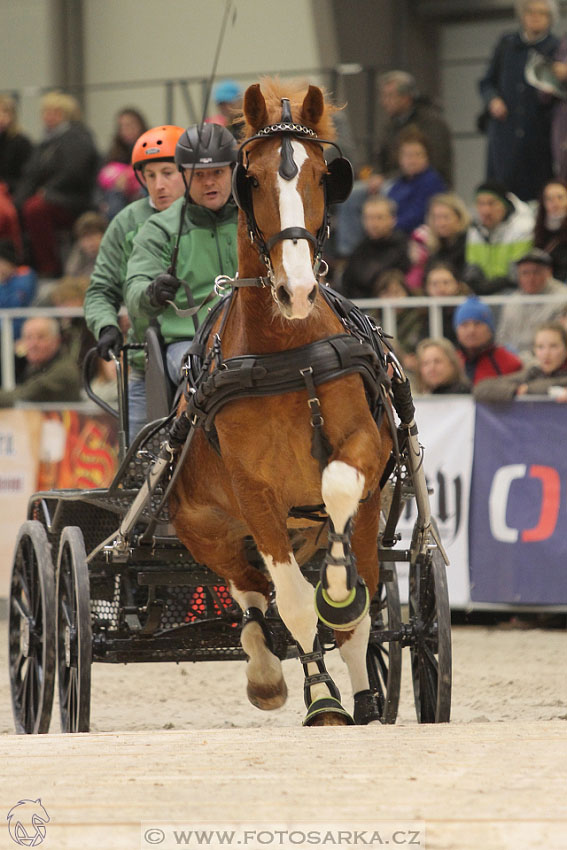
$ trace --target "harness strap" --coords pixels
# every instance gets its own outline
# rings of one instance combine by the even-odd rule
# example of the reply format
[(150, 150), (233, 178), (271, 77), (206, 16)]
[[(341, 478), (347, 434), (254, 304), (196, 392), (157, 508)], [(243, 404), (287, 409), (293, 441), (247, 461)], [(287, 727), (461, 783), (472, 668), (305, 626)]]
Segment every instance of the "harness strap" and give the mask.
[(313, 368), (311, 366), (299, 370), (305, 382), (309, 394), (308, 403), (311, 415), (312, 438), (311, 447), (311, 455), (318, 461), (321, 471), (323, 471), (333, 451), (333, 447), (326, 435), (323, 429), (324, 419), (321, 413), (320, 401), (316, 394), (316, 390), (313, 378)]

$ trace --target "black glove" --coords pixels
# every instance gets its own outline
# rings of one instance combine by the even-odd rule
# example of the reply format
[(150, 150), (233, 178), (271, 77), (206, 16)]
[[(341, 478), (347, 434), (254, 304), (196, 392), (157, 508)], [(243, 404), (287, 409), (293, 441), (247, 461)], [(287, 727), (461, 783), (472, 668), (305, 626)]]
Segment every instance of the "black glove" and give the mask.
[(123, 336), (120, 330), (117, 326), (105, 326), (100, 332), (97, 344), (97, 351), (100, 357), (107, 361), (111, 359), (110, 353), (111, 349), (117, 356), (123, 344)]
[(160, 307), (165, 306), (168, 301), (173, 301), (180, 284), (182, 282), (172, 275), (167, 273), (162, 273), (155, 278), (149, 285), (146, 291), (150, 304), (154, 307)]

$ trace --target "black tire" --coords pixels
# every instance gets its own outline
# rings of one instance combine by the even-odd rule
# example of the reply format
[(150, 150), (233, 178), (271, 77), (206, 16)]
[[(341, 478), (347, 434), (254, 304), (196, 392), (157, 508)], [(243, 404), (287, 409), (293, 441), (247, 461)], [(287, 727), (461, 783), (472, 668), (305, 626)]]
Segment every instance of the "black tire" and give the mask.
[(400, 693), (402, 664), (402, 643), (398, 640), (382, 641), (373, 634), (385, 629), (400, 632), (402, 622), (398, 582), (395, 566), (392, 566), (391, 580), (380, 582), (371, 606), (371, 631), (367, 651), (366, 662), (369, 679), (369, 687), (377, 696), (381, 712), (381, 719), (384, 724), (394, 724), (397, 717)]
[(61, 732), (88, 732), (90, 725), (90, 712), (92, 641), (89, 578), (83, 535), (79, 527), (65, 527), (61, 536), (58, 556), (56, 593), (57, 601), (57, 666)]
[(11, 580), (9, 610), (9, 665), (13, 713), (16, 729), (19, 734), (42, 734), (49, 732), (53, 700), (55, 672), (55, 607), (54, 572), (47, 535), (44, 527), (39, 521), (27, 521), (20, 528), (16, 544)]
[(452, 675), (451, 623), (445, 564), (440, 551), (436, 548), (427, 554), (418, 556), (415, 561), (410, 563), (409, 580), (409, 612), (412, 641), (410, 645), (414, 699), (418, 723), (450, 722)]

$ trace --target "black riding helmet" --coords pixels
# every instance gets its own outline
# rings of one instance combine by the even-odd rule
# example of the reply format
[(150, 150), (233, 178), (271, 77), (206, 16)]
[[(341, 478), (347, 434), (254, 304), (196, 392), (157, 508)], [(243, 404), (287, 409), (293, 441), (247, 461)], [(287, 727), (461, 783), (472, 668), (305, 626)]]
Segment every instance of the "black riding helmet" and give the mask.
[(175, 161), (180, 171), (194, 167), (199, 169), (225, 166), (235, 163), (237, 159), (237, 143), (231, 132), (221, 125), (214, 123), (207, 123), (203, 125), (194, 125), (183, 132), (177, 143), (175, 151)]

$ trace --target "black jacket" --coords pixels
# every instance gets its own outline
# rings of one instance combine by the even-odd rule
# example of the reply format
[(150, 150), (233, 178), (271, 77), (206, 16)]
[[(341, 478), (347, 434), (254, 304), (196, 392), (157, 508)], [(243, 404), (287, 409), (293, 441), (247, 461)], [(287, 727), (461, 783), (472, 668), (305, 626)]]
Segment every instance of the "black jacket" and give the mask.
[(344, 270), (341, 283), (341, 290), (350, 299), (373, 297), (375, 284), (379, 276), (383, 271), (396, 268), (405, 273), (409, 270), (410, 263), (407, 251), (408, 243), (407, 237), (403, 232), (396, 230), (390, 236), (379, 239), (366, 238), (356, 248), (350, 258)]
[(31, 142), (25, 135), (21, 134), (9, 135), (5, 132), (0, 132), (0, 180), (5, 182), (8, 186), (10, 193), (14, 193), (21, 177), (26, 163), (31, 155), (33, 147)]
[(99, 158), (90, 132), (81, 122), (69, 122), (61, 131), (50, 136), (36, 147), (26, 166), (23, 176), (15, 196), (16, 206), (21, 207), (25, 200), (37, 193), (40, 189), (44, 190), (46, 200), (61, 206), (77, 215), (83, 212), (91, 205), (94, 186), (99, 164)]

